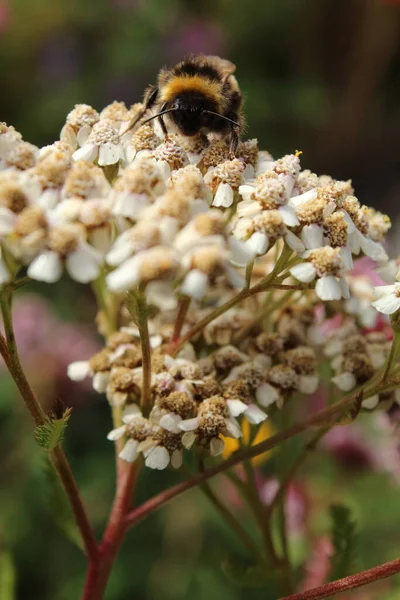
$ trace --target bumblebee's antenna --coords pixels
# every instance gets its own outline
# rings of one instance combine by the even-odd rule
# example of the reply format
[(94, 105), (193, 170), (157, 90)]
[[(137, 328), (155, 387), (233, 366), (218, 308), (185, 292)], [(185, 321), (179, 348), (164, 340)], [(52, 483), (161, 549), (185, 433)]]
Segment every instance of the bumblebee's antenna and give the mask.
[(227, 117), (218, 113), (208, 110), (204, 110), (203, 112), (219, 117), (233, 124), (234, 125), (239, 126), (239, 123), (238, 123)]
[(142, 121), (141, 125), (142, 125), (149, 122), (150, 121), (165, 114), (171, 112), (179, 110), (176, 108), (171, 108), (166, 110), (165, 110), (158, 113), (143, 121)]

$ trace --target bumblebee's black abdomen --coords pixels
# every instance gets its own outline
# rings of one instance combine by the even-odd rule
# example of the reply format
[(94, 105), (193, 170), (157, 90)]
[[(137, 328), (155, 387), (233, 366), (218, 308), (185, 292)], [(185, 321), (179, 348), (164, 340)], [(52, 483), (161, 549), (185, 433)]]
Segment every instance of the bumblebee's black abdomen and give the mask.
[(210, 65), (201, 65), (189, 62), (184, 62), (186, 63), (182, 63), (173, 69), (173, 76), (202, 76), (212, 81), (220, 81), (221, 77), (216, 69)]

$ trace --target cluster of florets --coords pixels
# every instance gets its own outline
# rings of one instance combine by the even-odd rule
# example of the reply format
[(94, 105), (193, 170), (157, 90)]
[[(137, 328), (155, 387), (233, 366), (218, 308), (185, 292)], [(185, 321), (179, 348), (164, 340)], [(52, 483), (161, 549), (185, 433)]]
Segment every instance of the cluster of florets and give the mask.
[[(391, 223), (385, 215), (359, 204), (351, 183), (301, 170), (299, 152), (275, 160), (268, 152), (260, 151), (256, 139), (240, 142), (234, 159), (225, 140), (209, 141), (205, 135), (189, 138), (173, 135), (161, 140), (151, 123), (126, 132), (127, 126), (143, 107), (137, 103), (130, 108), (116, 101), (99, 113), (88, 105), (77, 105), (68, 115), (58, 142), (40, 149), (28, 143), (11, 127), (0, 123), (0, 286), (6, 285), (21, 273), (48, 284), (59, 280), (65, 268), (78, 283), (92, 282), (101, 301), (100, 330), (105, 332), (104, 317), (111, 312), (117, 332), (108, 337), (106, 347), (89, 361), (74, 364), (69, 368), (72, 380), (92, 376), (94, 388), (123, 411), (124, 425), (110, 434), (110, 438), (126, 437), (122, 457), (132, 461), (140, 451), (150, 467), (179, 466), (183, 449), (193, 447), (213, 455), (221, 454), (224, 437), (241, 437), (241, 417), (256, 425), (295, 396), (314, 393), (318, 385), (319, 347), (323, 342), (321, 299), (325, 304), (327, 318), (337, 314), (351, 316), (359, 334), (360, 328), (377, 326), (378, 311), (390, 314), (400, 309), (400, 284), (394, 282), (398, 264), (388, 260), (382, 243)], [(372, 375), (383, 352), (375, 350), (378, 342), (363, 335), (364, 350), (354, 356), (345, 344), (334, 358), (335, 383), (350, 390)], [(143, 393), (142, 352), (137, 328), (131, 324), (124, 301), (125, 293), (145, 292), (152, 319), (149, 324), (152, 359), (151, 405), (139, 409)], [(214, 308), (271, 275), (273, 282), (244, 302), (222, 313), (191, 336), (191, 344), (172, 357), (174, 325), (183, 301), (187, 309), (179, 332), (183, 336)], [(389, 285), (374, 289), (370, 280), (353, 268), (353, 259), (360, 257), (372, 259)], [(292, 304), (281, 311), (289, 294)]]
[(16, 267), (27, 267), (30, 278), (48, 282), (58, 281), (65, 267), (73, 279), (85, 283), (96, 279), (106, 271), (108, 289), (117, 294), (146, 283), (156, 303), (171, 307), (180, 293), (199, 301), (208, 295), (210, 288), (240, 289), (244, 285), (243, 270), (252, 261), (267, 254), (272, 247), (285, 244), (294, 253), (289, 275), (305, 286), (314, 287), (321, 300), (335, 300), (350, 296), (346, 276), (351, 269), (354, 255), (365, 254), (380, 262), (387, 258), (381, 242), (390, 224), (386, 216), (360, 205), (349, 182), (342, 182), (301, 170), (298, 153), (275, 160), (266, 152), (259, 151), (256, 139), (239, 144), (236, 158), (231, 159), (225, 140), (211, 142), (204, 136), (186, 138), (175, 135), (163, 140), (158, 138), (152, 125), (146, 124), (125, 134), (126, 126), (142, 107), (137, 103), (129, 109), (122, 103), (115, 102), (100, 112), (87, 105), (78, 105), (69, 113), (59, 141), (40, 150), (24, 141), (19, 133), (4, 124), (0, 128), (0, 235), (4, 250), (1, 265), (1, 281), (10, 280)]
[(209, 329), (193, 344), (186, 344), (174, 358), (168, 352), (166, 316), (162, 327), (156, 318), (150, 322), (150, 331), (162, 331), (161, 335), (150, 335), (152, 376), (151, 383), (151, 405), (143, 408), (148, 417), (144, 417), (140, 408), (142, 393), (142, 358), (138, 329), (131, 323), (107, 338), (106, 346), (89, 360), (72, 363), (69, 368), (69, 377), (75, 381), (91, 376), (94, 390), (105, 394), (111, 406), (121, 408), (123, 415), (123, 425), (110, 432), (109, 439), (115, 440), (124, 437), (126, 442), (120, 457), (133, 461), (142, 452), (147, 466), (162, 469), (171, 463), (175, 468), (182, 464), (183, 449), (195, 448), (200, 452), (215, 456), (223, 452), (225, 437), (238, 438), (242, 437), (241, 417), (253, 425), (258, 425), (267, 419), (269, 411), (279, 409), (297, 393), (307, 395), (314, 393), (318, 385), (316, 353), (310, 342), (313, 337), (313, 307), (305, 304), (292, 309), (281, 312), (274, 325), (274, 333), (268, 333), (256, 325), (253, 336), (234, 341), (233, 330), (231, 342), (215, 347), (212, 341), (210, 351), (204, 356), (206, 341), (214, 337)]

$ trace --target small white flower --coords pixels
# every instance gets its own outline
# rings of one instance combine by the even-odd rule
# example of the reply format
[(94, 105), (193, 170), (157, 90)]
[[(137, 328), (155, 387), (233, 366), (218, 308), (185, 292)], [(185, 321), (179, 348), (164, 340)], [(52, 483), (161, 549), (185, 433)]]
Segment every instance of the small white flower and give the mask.
[(229, 208), (233, 204), (234, 200), (234, 193), (232, 188), (229, 184), (221, 182), (218, 187), (211, 206), (218, 207)]
[(400, 283), (396, 283), (392, 285), (380, 286), (374, 288), (375, 295), (378, 299), (373, 302), (372, 301), (372, 305), (380, 312), (388, 315), (392, 314), (396, 312), (400, 309)]
[(89, 136), (83, 145), (74, 152), (73, 159), (76, 161), (82, 160), (92, 162), (96, 160), (100, 166), (114, 165), (124, 158), (124, 151), (119, 138), (118, 133), (109, 119), (103, 119), (94, 125)]

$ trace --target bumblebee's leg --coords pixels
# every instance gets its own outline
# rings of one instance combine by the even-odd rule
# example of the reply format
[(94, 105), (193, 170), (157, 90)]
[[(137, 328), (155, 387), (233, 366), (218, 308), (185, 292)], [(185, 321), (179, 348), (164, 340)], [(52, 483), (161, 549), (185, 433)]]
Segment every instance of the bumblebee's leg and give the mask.
[(239, 141), (239, 127), (232, 125), (231, 131), (230, 134), (230, 141), (229, 152), (230, 158), (231, 160), (235, 158), (238, 145)]
[[(166, 140), (168, 139), (168, 133), (164, 120), (164, 119), (162, 115), (158, 117), (158, 120), (160, 124), (161, 128)], [(163, 104), (160, 109), (160, 113), (161, 112), (166, 109), (166, 104)]]
[(126, 133), (134, 127), (135, 127), (138, 122), (143, 118), (145, 114), (154, 104), (157, 98), (158, 92), (158, 86), (151, 86), (146, 90), (143, 101), (144, 106), (142, 110), (138, 112), (138, 114), (133, 118), (125, 129), (125, 130), (120, 133), (120, 137)]

